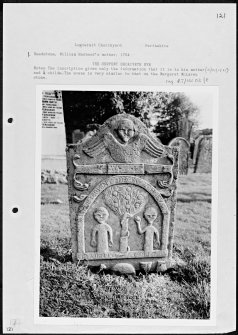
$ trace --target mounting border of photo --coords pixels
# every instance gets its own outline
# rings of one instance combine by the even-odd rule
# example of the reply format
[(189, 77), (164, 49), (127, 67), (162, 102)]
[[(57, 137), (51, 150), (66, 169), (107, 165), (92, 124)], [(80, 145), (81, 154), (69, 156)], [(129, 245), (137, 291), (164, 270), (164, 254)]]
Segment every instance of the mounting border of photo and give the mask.
[[(203, 327), (216, 325), (216, 305), (217, 283), (217, 228), (218, 206), (218, 102), (219, 90), (218, 86), (154, 86), (108, 85), (36, 85), (36, 136), (35, 159), (35, 261), (34, 284), (34, 323), (48, 325), (65, 325), (96, 326), (135, 327), (135, 330), (139, 332), (142, 325), (151, 327), (164, 326), (169, 326), (169, 328), (173, 326), (199, 326)], [(211, 316), (209, 320), (169, 319), (131, 319), (89, 318), (67, 317), (39, 317), (39, 310), (40, 266), (40, 212), (41, 182), (39, 177), (41, 172), (41, 143), (42, 137), (41, 133), (42, 119), (42, 90), (89, 91), (132, 91), (181, 92), (186, 93), (199, 91), (212, 94), (213, 100), (213, 132), (212, 173), (212, 207), (211, 211), (212, 216), (211, 221)], [(177, 332), (171, 328), (169, 332)], [(125, 329), (125, 332), (129, 331)]]

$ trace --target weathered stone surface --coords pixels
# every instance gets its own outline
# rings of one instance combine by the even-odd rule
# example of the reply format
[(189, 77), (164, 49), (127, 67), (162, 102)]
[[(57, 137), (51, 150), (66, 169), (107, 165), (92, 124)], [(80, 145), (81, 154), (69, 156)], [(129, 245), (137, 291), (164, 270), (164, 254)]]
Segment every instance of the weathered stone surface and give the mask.
[(190, 145), (188, 141), (184, 138), (180, 137), (176, 137), (169, 142), (169, 146), (178, 146), (179, 148), (179, 174), (182, 175), (186, 175), (188, 172), (189, 163), (190, 151)]
[(129, 274), (127, 275), (131, 274), (132, 275), (136, 273), (135, 270), (135, 269), (132, 264), (126, 263), (118, 263), (112, 267), (112, 271), (113, 271), (120, 274)]
[(165, 261), (158, 261), (157, 263), (156, 272), (163, 272), (167, 270), (167, 265)]
[(84, 142), (67, 146), (68, 181), (70, 208), (70, 217), (72, 236), (73, 261), (85, 261), (91, 265), (105, 264), (108, 269), (115, 269), (123, 263), (129, 268), (133, 267), (134, 271), (144, 268), (145, 271), (156, 271), (157, 260), (166, 261), (172, 257), (173, 234), (176, 199), (176, 184), (178, 172), (178, 148), (164, 146), (152, 136), (144, 124), (136, 118), (127, 114), (120, 114), (112, 117), (103, 124), (92, 138)]
[(153, 264), (153, 262), (140, 262), (140, 268), (146, 272), (146, 273), (150, 272)]
[(186, 262), (179, 257), (175, 255), (172, 260), (171, 258), (166, 264), (167, 268), (172, 268), (177, 269), (183, 267), (184, 267), (188, 264)]
[(211, 173), (212, 169), (212, 135), (201, 135), (196, 139), (195, 144), (194, 152), (193, 156), (194, 170), (195, 173)]

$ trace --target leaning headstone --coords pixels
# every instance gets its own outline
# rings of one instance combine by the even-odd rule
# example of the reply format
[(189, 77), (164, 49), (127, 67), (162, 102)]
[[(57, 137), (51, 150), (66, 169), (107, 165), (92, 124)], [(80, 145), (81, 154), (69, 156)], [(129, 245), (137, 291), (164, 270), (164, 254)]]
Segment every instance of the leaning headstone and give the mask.
[(146, 127), (139, 119), (127, 114), (119, 114), (108, 119), (90, 139), (83, 143), (67, 145), (68, 182), (69, 194), (73, 260), (83, 262), (89, 265), (105, 267), (113, 271), (124, 273), (133, 273), (137, 270), (147, 271), (164, 271), (169, 265), (172, 259), (173, 236), (176, 200), (176, 189), (178, 169), (178, 148), (164, 146), (152, 136)]
[(212, 169), (212, 135), (201, 135), (196, 139), (193, 157), (194, 171), (196, 173), (211, 173)]
[(179, 174), (182, 175), (187, 175), (188, 171), (189, 164), (190, 150), (190, 145), (188, 141), (184, 138), (180, 137), (176, 137), (169, 142), (169, 146), (173, 147), (174, 146), (178, 146), (179, 148)]

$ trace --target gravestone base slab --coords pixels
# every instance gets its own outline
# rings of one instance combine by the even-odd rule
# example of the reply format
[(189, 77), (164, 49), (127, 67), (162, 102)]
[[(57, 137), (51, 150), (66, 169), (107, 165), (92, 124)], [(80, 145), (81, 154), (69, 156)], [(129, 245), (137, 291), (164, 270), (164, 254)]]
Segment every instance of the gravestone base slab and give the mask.
[(129, 259), (107, 260), (94, 260), (89, 263), (85, 260), (80, 260), (80, 264), (88, 265), (92, 268), (98, 268), (98, 273), (104, 270), (108, 270), (114, 272), (118, 274), (128, 274), (126, 275), (135, 274), (136, 272), (149, 273), (162, 273), (166, 271), (171, 268), (176, 268), (185, 264), (182, 260), (179, 262), (173, 258), (169, 260), (165, 258), (157, 259), (159, 258), (150, 259), (152, 258), (143, 258), (134, 260)]
[(167, 268), (170, 269), (170, 268), (177, 269), (180, 267), (184, 267), (188, 264), (180, 258), (178, 257), (175, 258), (171, 259), (167, 261)]
[(133, 265), (129, 263), (119, 263), (115, 264), (115, 265), (111, 267), (111, 270), (116, 273), (121, 274), (133, 275), (137, 272), (136, 271)]

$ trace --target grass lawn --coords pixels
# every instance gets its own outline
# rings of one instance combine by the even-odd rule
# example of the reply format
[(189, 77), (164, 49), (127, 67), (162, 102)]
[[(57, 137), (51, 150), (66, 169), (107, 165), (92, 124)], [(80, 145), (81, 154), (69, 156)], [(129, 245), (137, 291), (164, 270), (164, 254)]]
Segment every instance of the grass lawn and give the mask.
[[(174, 245), (174, 255), (180, 257), (186, 262), (186, 266), (182, 266), (175, 270), (169, 270), (164, 274), (144, 274), (140, 273), (136, 276), (119, 276), (108, 273), (94, 273), (84, 266), (75, 265), (71, 261), (71, 250), (67, 185), (42, 184), (41, 229), (41, 272), (40, 303), (40, 316), (54, 316), (61, 317), (65, 316), (78, 317), (143, 318), (168, 318), (205, 319), (209, 318), (210, 306), (210, 250), (211, 228), (211, 174), (190, 174), (186, 176), (180, 176), (179, 180)], [(62, 204), (50, 204), (59, 198)]]

